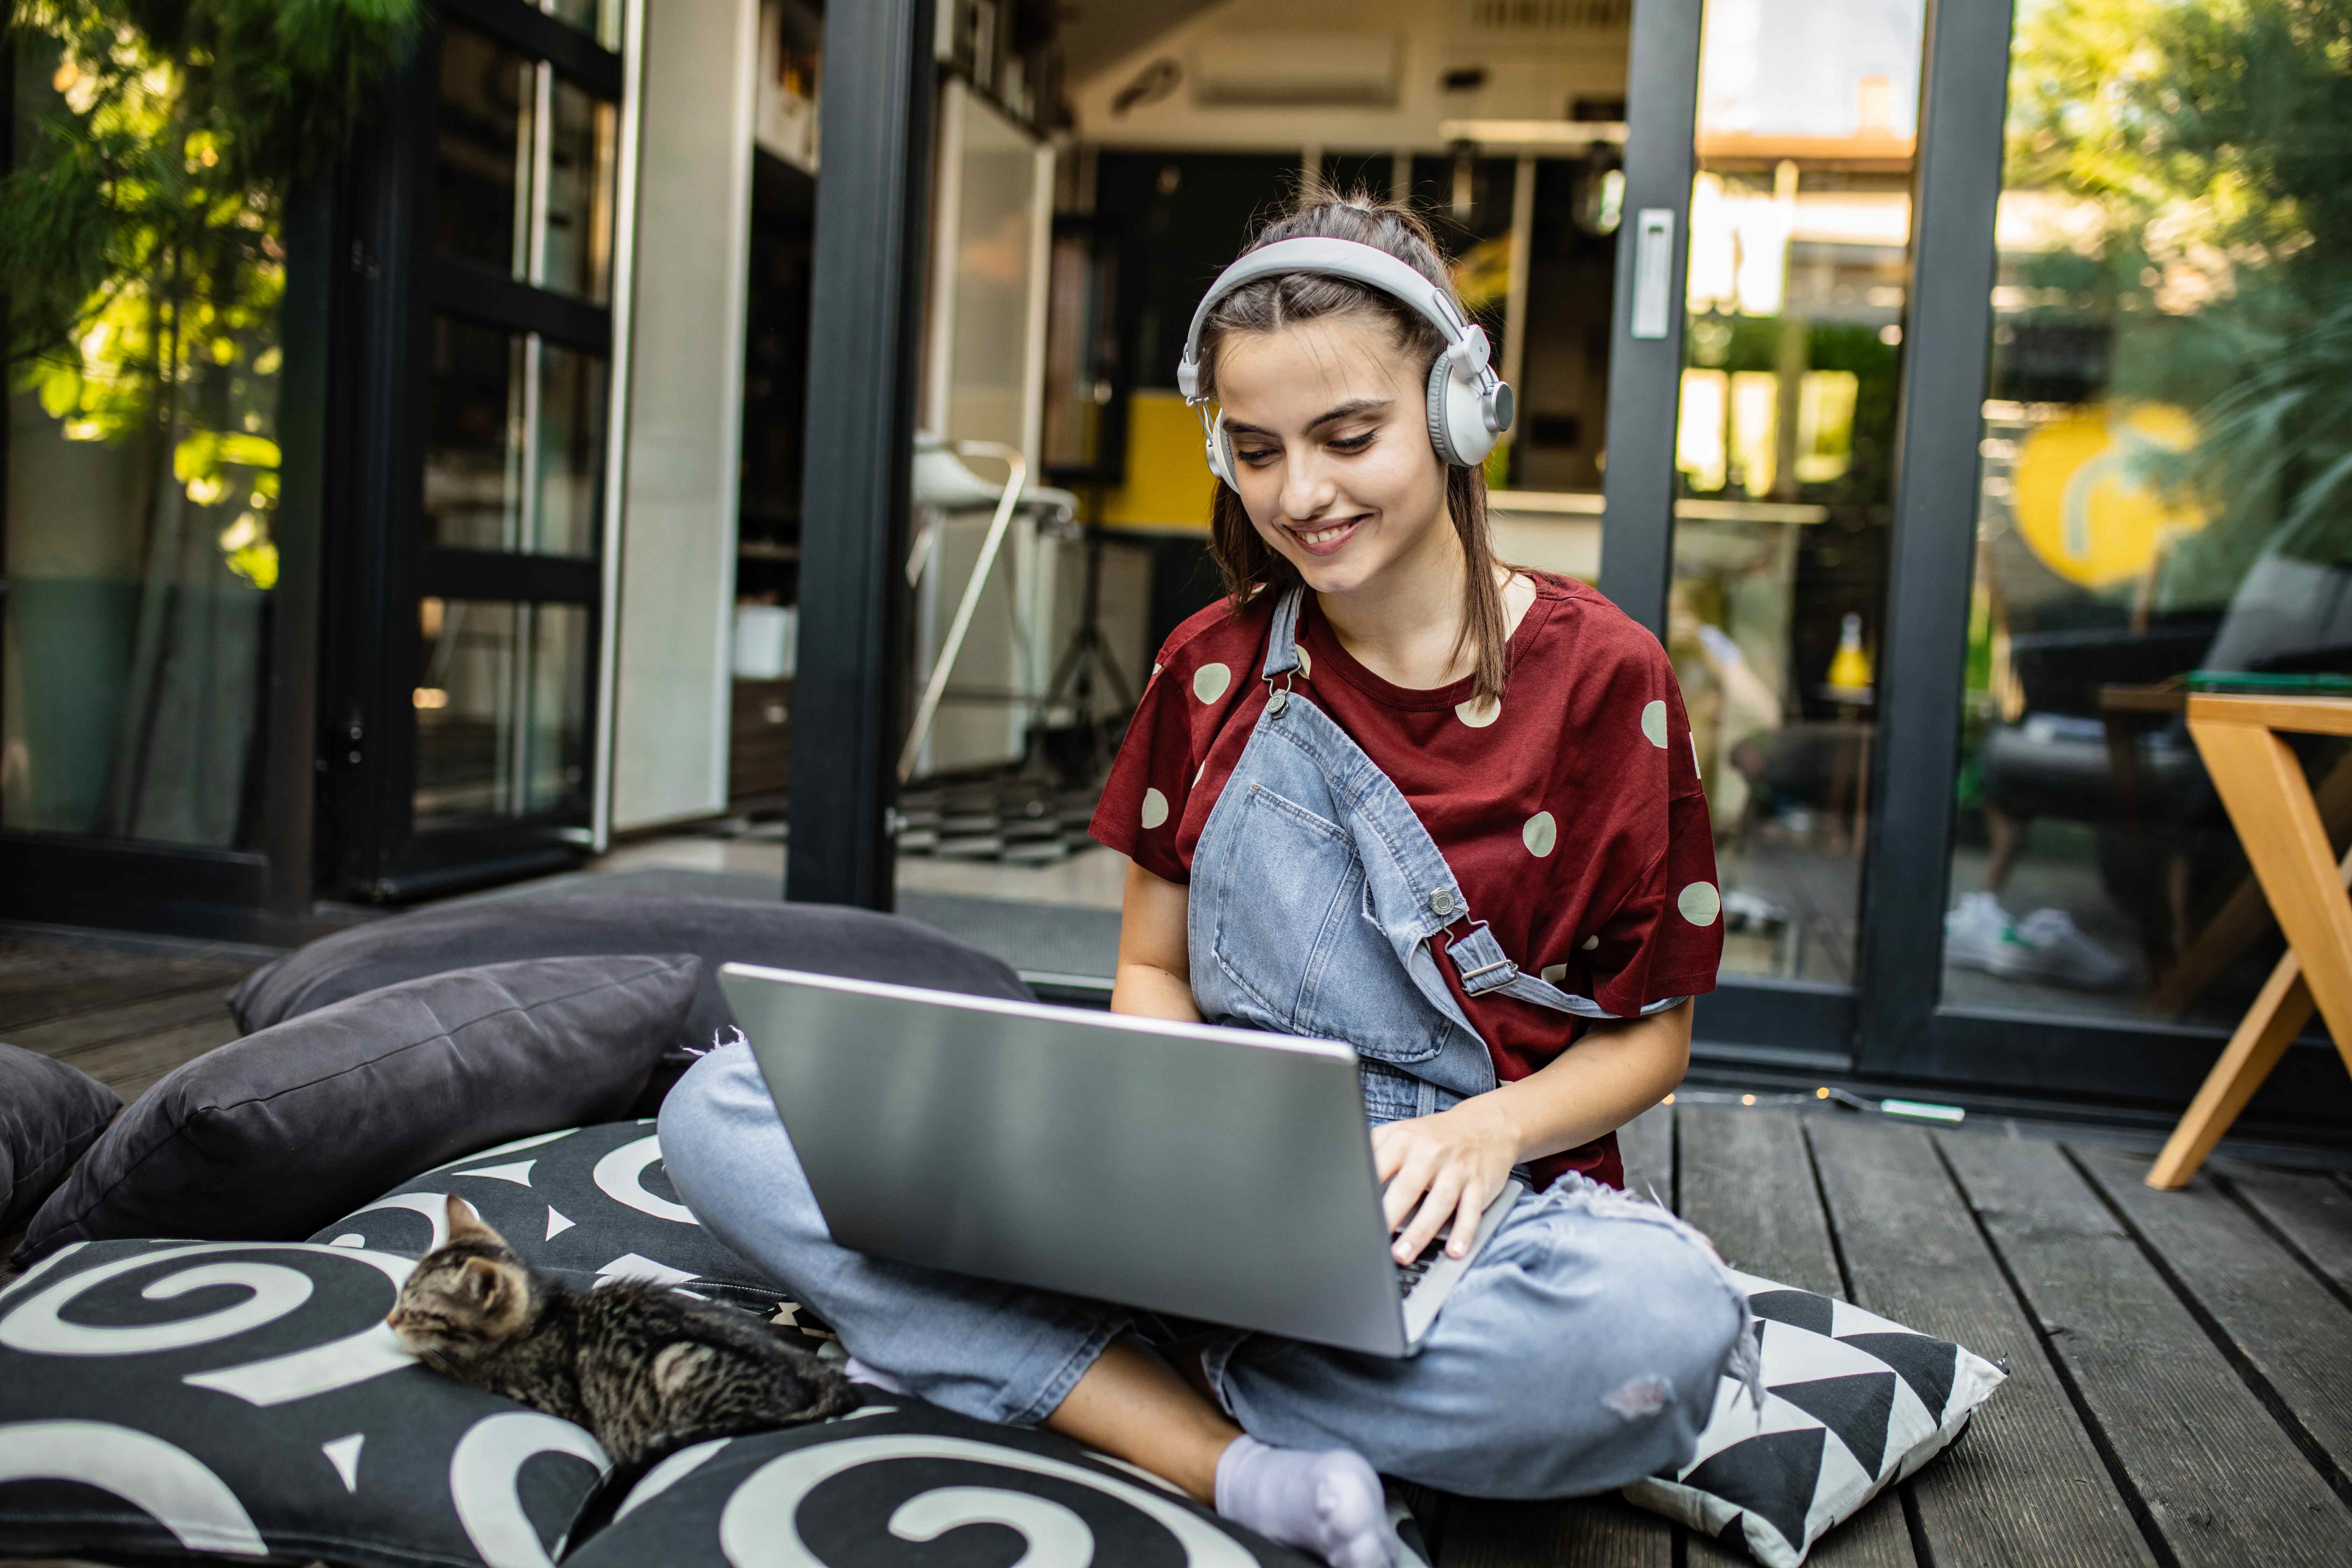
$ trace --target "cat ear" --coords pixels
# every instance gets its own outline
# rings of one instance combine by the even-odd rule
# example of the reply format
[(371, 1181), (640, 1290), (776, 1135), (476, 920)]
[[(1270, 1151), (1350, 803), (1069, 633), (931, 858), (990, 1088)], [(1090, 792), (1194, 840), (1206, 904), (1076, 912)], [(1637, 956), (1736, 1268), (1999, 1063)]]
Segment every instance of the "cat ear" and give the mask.
[(493, 1263), (484, 1258), (475, 1258), (468, 1259), (458, 1273), (456, 1282), (458, 1293), (479, 1305), (486, 1312), (495, 1310), (504, 1293), (508, 1283), (501, 1270)]
[(472, 1205), (455, 1194), (446, 1198), (446, 1210), (450, 1242), (504, 1246), (503, 1238), (485, 1222)]

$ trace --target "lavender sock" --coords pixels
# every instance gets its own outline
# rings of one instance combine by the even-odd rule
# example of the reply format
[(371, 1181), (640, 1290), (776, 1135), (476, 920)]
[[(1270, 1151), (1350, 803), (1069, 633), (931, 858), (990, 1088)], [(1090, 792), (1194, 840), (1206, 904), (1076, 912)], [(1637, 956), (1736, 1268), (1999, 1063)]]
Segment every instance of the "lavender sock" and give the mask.
[(1316, 1553), (1333, 1568), (1394, 1568), (1394, 1540), (1379, 1477), (1365, 1458), (1347, 1449), (1310, 1450), (1275, 1447), (1244, 1435), (1229, 1446), (1220, 1458), (1215, 1475), (1215, 1504), (1218, 1514), (1276, 1540)]

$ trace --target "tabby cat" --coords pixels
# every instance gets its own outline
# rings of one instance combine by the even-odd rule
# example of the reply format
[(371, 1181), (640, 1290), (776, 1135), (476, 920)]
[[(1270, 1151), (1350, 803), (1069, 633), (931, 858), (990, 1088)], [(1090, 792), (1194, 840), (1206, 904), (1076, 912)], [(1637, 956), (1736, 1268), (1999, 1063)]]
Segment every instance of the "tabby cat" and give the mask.
[(778, 1427), (845, 1414), (859, 1401), (841, 1374), (747, 1314), (698, 1302), (665, 1287), (624, 1279), (583, 1291), (532, 1272), (464, 1200), (447, 1199), (448, 1239), (417, 1263), (385, 1321), (403, 1344), (425, 1363), (456, 1379), (587, 1427), (618, 1466), (631, 1465), (657, 1445)]

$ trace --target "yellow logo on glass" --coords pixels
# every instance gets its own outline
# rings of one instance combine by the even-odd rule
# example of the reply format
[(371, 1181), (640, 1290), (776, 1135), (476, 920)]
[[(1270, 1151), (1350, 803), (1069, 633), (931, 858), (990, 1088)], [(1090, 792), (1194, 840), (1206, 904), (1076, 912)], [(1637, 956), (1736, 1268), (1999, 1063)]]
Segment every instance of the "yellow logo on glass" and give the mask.
[(2186, 411), (2168, 404), (2103, 405), (2042, 426), (2027, 437), (2013, 471), (2014, 512), (2020, 532), (2041, 563), (2069, 581), (2095, 590), (2140, 577), (2152, 567), (2167, 537), (2201, 530), (2209, 520), (2202, 510), (2163, 494), (2145, 479), (2139, 464), (2145, 454), (2187, 452), (2198, 440), (2195, 421)]

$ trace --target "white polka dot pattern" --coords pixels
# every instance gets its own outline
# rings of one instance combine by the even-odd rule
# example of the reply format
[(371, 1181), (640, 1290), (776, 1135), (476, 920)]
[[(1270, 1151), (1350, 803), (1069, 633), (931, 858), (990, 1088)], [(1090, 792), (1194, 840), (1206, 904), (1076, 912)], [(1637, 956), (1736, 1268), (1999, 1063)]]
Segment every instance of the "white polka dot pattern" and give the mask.
[(1641, 725), (1644, 736), (1655, 746), (1662, 749), (1667, 745), (1668, 731), (1666, 707), (1663, 700), (1653, 700), (1645, 705), (1642, 711)]
[(1307, 649), (1301, 645), (1297, 649), (1300, 673), (1304, 676), (1312, 679), (1312, 660)]
[(1225, 693), (1231, 683), (1231, 669), (1223, 663), (1213, 662), (1202, 666), (1193, 676), (1192, 685), (1195, 697), (1204, 704), (1214, 702)]
[(1721, 901), (1718, 890), (1711, 882), (1699, 881), (1686, 885), (1677, 897), (1677, 908), (1685, 919), (1694, 925), (1704, 927), (1713, 923), (1720, 913)]
[(1597, 934), (1588, 936), (1581, 945), (1582, 951), (1592, 951), (1597, 949), (1599, 945), (1599, 938)]
[(1496, 699), (1490, 698), (1475, 698), (1456, 706), (1454, 711), (1458, 719), (1468, 727), (1481, 729), (1490, 726), (1499, 718), (1500, 705)]
[(1542, 967), (1539, 978), (1549, 984), (1559, 984), (1566, 977), (1567, 967), (1566, 963), (1555, 963)]
[(1539, 858), (1548, 857), (1556, 846), (1558, 835), (1556, 819), (1548, 812), (1539, 812), (1527, 820), (1522, 831), (1523, 843), (1531, 855)]
[(1147, 789), (1140, 810), (1140, 824), (1145, 830), (1154, 829), (1164, 824), (1170, 816), (1170, 804), (1165, 795), (1155, 787)]

